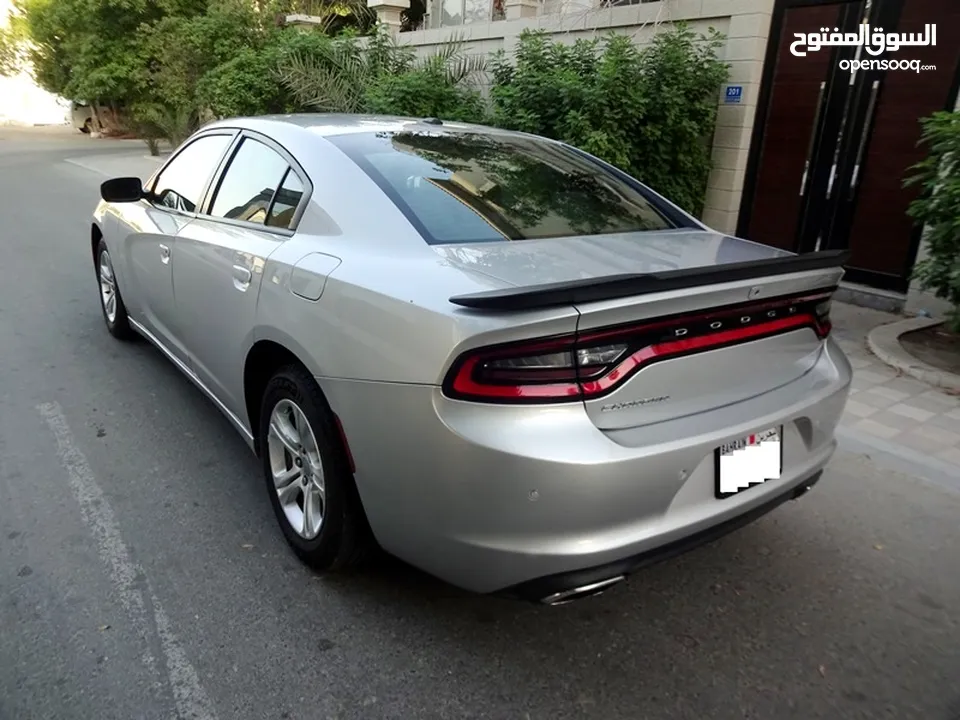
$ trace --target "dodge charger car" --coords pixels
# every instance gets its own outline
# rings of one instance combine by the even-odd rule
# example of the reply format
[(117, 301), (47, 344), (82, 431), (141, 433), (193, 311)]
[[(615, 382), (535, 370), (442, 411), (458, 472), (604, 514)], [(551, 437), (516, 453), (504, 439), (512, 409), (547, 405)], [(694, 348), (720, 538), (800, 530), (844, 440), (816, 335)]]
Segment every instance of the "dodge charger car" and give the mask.
[(844, 255), (833, 252), (796, 255), (715, 232), (616, 167), (564, 143), (521, 133), (427, 119), (308, 114), (218, 121), (193, 134), (149, 179), (117, 178), (104, 182), (89, 237), (106, 327), (119, 340), (142, 335), (161, 350), (225, 415), (259, 458), (269, 497), (286, 540), (303, 560), (323, 572), (347, 567), (375, 546), (464, 589), (557, 604), (598, 593), (643, 566), (719, 536), (804, 493), (819, 477), (835, 448), (834, 432), (847, 398), (852, 369), (830, 334), (830, 302), (843, 274)]

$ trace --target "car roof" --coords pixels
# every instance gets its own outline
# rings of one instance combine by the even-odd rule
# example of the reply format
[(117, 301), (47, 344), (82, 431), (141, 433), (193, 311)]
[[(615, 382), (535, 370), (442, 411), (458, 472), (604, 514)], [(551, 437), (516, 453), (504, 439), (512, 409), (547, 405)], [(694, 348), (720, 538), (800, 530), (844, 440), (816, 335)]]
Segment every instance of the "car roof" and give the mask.
[(524, 135), (524, 134), (487, 126), (451, 121), (443, 121), (433, 118), (417, 118), (396, 116), (332, 113), (300, 113), (298, 114), (272, 115), (224, 119), (210, 123), (204, 129), (218, 127), (240, 127), (268, 134), (278, 124), (305, 129), (316, 135), (327, 137), (364, 132), (398, 132), (415, 128), (441, 133), (455, 131), (494, 135)]

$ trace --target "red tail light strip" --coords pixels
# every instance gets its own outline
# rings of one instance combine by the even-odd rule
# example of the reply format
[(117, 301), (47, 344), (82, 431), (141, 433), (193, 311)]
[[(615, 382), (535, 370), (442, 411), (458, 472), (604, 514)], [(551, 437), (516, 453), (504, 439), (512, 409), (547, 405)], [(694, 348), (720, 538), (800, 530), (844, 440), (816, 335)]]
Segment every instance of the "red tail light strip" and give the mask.
[[(784, 297), (764, 302), (725, 307), (694, 315), (683, 315), (624, 326), (589, 331), (578, 336), (568, 335), (484, 348), (467, 352), (454, 364), (444, 384), (444, 392), (450, 397), (484, 402), (531, 403), (570, 402), (579, 398), (592, 399), (610, 393), (641, 369), (658, 361), (706, 351), (809, 327), (822, 339), (831, 331), (829, 312), (831, 289), (802, 296)], [(596, 364), (595, 351), (603, 351), (611, 356), (610, 365)], [(587, 353), (593, 362), (589, 367), (578, 365), (580, 352)]]
[(590, 332), (580, 335), (578, 339), (579, 343), (591, 343), (614, 336), (621, 336), (627, 333), (636, 332), (647, 332), (663, 328), (675, 327), (679, 324), (711, 321), (715, 319), (729, 316), (731, 312), (756, 313), (780, 309), (791, 306), (805, 305), (829, 300), (833, 291), (788, 298), (781, 298), (765, 302), (731, 307), (720, 308), (706, 312), (687, 316), (659, 319), (652, 322), (638, 323), (634, 326), (623, 326)]
[(510, 399), (547, 400), (576, 400), (581, 392), (579, 383), (575, 382), (564, 383), (511, 385), (503, 384), (479, 383), (474, 380), (474, 372), (478, 363), (489, 358), (481, 356), (471, 356), (462, 364), (454, 377), (451, 386), (454, 396), (477, 399), (481, 398), (506, 400)]
[(581, 383), (584, 396), (587, 400), (605, 393), (645, 366), (663, 360), (731, 345), (804, 327), (818, 328), (816, 318), (808, 313), (743, 328), (738, 328), (688, 339), (674, 340), (642, 348), (622, 361), (611, 371), (599, 379)]

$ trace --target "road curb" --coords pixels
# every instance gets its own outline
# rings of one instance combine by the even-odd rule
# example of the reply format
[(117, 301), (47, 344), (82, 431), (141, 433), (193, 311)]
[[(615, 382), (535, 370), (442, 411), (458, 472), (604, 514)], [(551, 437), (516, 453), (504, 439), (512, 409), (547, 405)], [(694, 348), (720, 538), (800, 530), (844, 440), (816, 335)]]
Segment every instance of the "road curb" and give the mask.
[(930, 318), (917, 317), (902, 320), (874, 328), (867, 334), (867, 344), (870, 351), (886, 364), (899, 370), (905, 374), (941, 389), (960, 392), (960, 375), (939, 369), (921, 361), (907, 352), (899, 342), (899, 337), (904, 334), (942, 324), (943, 321)]

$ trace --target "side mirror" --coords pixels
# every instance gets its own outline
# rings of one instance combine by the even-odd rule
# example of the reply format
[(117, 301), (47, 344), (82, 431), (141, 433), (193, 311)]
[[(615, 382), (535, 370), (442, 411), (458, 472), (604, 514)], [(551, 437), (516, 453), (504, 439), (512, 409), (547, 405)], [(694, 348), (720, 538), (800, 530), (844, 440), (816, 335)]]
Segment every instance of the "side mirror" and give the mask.
[(124, 203), (127, 202), (136, 202), (146, 196), (142, 186), (142, 182), (139, 178), (133, 177), (121, 177), (111, 179), (102, 183), (100, 187), (100, 193), (103, 200), (110, 202)]

